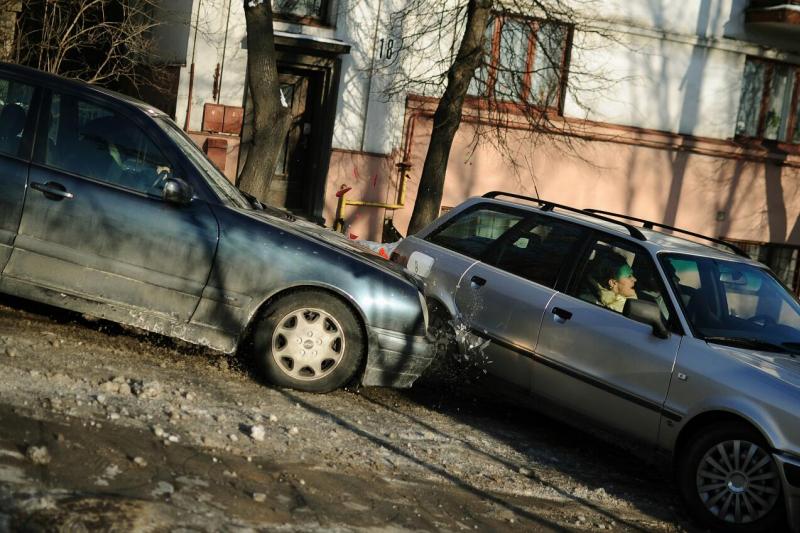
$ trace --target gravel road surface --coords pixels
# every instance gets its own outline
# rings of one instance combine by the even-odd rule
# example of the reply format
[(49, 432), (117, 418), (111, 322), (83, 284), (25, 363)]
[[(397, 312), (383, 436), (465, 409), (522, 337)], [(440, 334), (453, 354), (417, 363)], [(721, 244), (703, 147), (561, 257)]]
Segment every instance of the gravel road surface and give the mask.
[(71, 531), (94, 530), (145, 531), (586, 531), (695, 531), (682, 512), (673, 485), (663, 474), (624, 450), (481, 390), (481, 380), (468, 390), (457, 389), (432, 379), (407, 391), (362, 387), (319, 396), (265, 387), (244, 357), (227, 357), (167, 339), (4, 296), (0, 300), (0, 531)]

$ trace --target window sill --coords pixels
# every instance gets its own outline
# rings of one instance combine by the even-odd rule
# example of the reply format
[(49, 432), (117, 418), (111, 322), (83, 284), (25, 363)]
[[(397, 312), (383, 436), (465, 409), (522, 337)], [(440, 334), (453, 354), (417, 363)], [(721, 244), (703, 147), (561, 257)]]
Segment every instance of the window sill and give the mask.
[[(520, 102), (504, 101), (495, 101), (482, 97), (467, 95), (464, 100), (463, 111), (465, 117), (511, 125), (511, 123), (523, 126), (531, 123), (531, 119), (541, 117), (551, 119), (564, 119), (559, 109), (554, 107), (548, 108), (529, 105)], [(419, 109), (426, 109), (433, 113), (440, 99), (436, 97), (426, 96), (415, 94), (408, 94), (407, 101), (412, 107)], [(512, 120), (503, 120), (504, 115)]]
[(492, 100), (486, 97), (470, 95), (467, 95), (465, 99), (465, 105), (473, 109), (488, 110), (519, 115), (541, 115), (545, 114), (557, 116), (561, 115), (557, 107), (547, 107), (523, 103), (516, 101), (502, 101)]
[(773, 157), (779, 157), (783, 155), (800, 155), (800, 144), (791, 143), (759, 138), (747, 137), (738, 135), (733, 138), (733, 142), (747, 149), (763, 151)]
[[(739, 137), (725, 139), (694, 136), (652, 129), (567, 117), (553, 110), (539, 110), (542, 114), (541, 124), (533, 125), (530, 110), (526, 114), (510, 112), (503, 115), (498, 113), (491, 114), (486, 111), (487, 103), (478, 98), (468, 96), (464, 102), (463, 121), (489, 124), (493, 126), (530, 131), (536, 126), (542, 132), (594, 141), (625, 144), (641, 147), (682, 152), (712, 157), (751, 161), (800, 168), (800, 145)], [(439, 98), (409, 94), (406, 101), (407, 108), (413, 115), (433, 118)], [(517, 104), (511, 107), (522, 107)]]

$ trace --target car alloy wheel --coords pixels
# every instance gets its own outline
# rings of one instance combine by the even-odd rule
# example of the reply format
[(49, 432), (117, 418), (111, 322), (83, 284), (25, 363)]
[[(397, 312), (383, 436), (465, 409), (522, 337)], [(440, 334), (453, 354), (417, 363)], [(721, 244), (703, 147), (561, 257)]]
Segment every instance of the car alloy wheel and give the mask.
[(318, 380), (332, 373), (342, 360), (346, 345), (346, 341), (342, 327), (332, 315), (320, 309), (312, 308), (301, 308), (290, 312), (278, 321), (278, 325), (272, 336), (272, 356), (279, 369), (292, 379), (302, 380)]
[(768, 445), (763, 436), (751, 426), (742, 422), (726, 421), (712, 424), (698, 428), (689, 438), (686, 446), (679, 453), (676, 472), (679, 489), (689, 511), (698, 522), (713, 530), (741, 533), (759, 533), (779, 530), (785, 523), (782, 481)]
[(755, 522), (767, 516), (775, 506), (781, 492), (779, 472), (769, 452), (760, 446), (746, 440), (736, 439), (720, 442), (708, 449), (698, 464), (696, 475), (696, 486), (697, 494), (709, 513), (725, 523), (742, 524)]

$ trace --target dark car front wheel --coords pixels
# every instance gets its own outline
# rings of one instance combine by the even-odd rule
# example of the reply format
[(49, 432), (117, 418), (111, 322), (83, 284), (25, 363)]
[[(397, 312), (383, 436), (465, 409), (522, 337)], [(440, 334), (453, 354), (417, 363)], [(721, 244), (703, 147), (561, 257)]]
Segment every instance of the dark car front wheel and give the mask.
[(352, 379), (358, 370), (363, 357), (365, 345), (360, 325), (350, 308), (336, 297), (322, 291), (308, 290), (294, 292), (274, 302), (259, 320), (254, 333), (254, 346), (256, 355), (267, 379), (276, 385), (311, 392), (329, 392), (342, 386)]
[(713, 530), (751, 533), (777, 530), (784, 519), (784, 508), (780, 475), (777, 466), (763, 437), (753, 429), (742, 424), (726, 423), (712, 426), (698, 433), (679, 459), (678, 472), (679, 488), (691, 514), (700, 522)]

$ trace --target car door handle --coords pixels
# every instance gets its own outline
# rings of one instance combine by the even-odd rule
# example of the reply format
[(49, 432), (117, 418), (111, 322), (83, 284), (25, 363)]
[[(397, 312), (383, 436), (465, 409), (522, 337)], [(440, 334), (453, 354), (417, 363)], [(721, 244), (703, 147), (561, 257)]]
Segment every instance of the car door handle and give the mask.
[(74, 195), (66, 190), (64, 186), (56, 182), (51, 181), (44, 184), (36, 182), (31, 182), (31, 188), (32, 188), (43, 193), (47, 198), (59, 200), (64, 199), (73, 199)]
[(552, 313), (559, 318), (565, 321), (571, 319), (573, 315), (573, 313), (571, 312), (558, 307), (554, 307), (552, 310)]
[(475, 289), (479, 288), (485, 285), (486, 281), (487, 280), (483, 278), (478, 276), (473, 276), (470, 281), (472, 287)]

